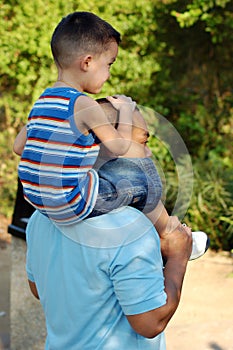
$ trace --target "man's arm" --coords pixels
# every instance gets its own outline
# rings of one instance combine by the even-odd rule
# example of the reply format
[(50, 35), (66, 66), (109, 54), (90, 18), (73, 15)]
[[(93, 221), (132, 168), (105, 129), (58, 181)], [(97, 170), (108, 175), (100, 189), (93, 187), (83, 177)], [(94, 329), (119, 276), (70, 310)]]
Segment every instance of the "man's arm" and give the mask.
[(169, 233), (160, 240), (163, 240), (164, 251), (163, 253), (166, 257), (167, 261), (164, 270), (164, 279), (165, 291), (167, 295), (167, 300), (165, 305), (156, 309), (143, 313), (135, 315), (128, 315), (127, 318), (133, 329), (142, 336), (149, 338), (153, 338), (165, 329), (169, 321), (175, 312), (179, 304), (181, 294), (182, 286), (188, 260), (191, 253), (192, 243), (191, 230), (189, 232), (181, 227)]
[(39, 298), (39, 297), (36, 285), (35, 283), (29, 280), (28, 279), (29, 286), (32, 293), (38, 300)]

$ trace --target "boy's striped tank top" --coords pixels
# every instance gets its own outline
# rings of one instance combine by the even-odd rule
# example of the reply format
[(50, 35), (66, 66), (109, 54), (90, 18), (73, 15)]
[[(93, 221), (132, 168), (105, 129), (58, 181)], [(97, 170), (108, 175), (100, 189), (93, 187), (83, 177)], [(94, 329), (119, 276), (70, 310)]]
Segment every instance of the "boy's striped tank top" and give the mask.
[(77, 98), (82, 94), (75, 89), (62, 87), (63, 88), (47, 88), (34, 105), (29, 116), (27, 130), (27, 141), (21, 159), (18, 170), (19, 176), (23, 185), (25, 198), (38, 210), (58, 223), (67, 224), (71, 224), (79, 221), (89, 215), (95, 204), (98, 191), (98, 176), (96, 172), (92, 167), (96, 160), (99, 151), (99, 147), (91, 133), (87, 136), (82, 134), (77, 128), (74, 119), (74, 105)]

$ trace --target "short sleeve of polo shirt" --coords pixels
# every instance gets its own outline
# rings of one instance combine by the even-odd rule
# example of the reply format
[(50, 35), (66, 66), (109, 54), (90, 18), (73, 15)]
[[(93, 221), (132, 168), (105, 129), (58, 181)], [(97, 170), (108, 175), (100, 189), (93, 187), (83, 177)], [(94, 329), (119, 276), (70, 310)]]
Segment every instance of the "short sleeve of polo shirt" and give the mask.
[(166, 294), (164, 290), (164, 282), (163, 267), (160, 249), (160, 242), (157, 234), (153, 227), (141, 237), (135, 241), (124, 246), (116, 252), (116, 255), (110, 268), (110, 277), (113, 283), (115, 293), (125, 315), (131, 315), (143, 313), (157, 308), (163, 306), (166, 302)]

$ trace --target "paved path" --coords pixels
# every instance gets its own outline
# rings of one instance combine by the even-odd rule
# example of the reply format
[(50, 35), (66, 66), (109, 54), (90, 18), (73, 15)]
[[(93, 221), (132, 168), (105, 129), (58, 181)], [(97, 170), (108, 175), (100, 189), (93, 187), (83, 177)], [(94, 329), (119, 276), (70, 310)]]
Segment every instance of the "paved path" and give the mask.
[(11, 248), (10, 250), (10, 245), (0, 240), (0, 350), (6, 350), (10, 349), (10, 337), (9, 333), (10, 325), (10, 307), (9, 309), (10, 297), (9, 293), (10, 285), (10, 254)]
[(189, 263), (186, 277), (184, 282), (182, 299), (178, 309), (167, 329), (167, 350), (233, 350), (233, 341), (232, 337), (233, 333), (233, 260), (225, 254), (207, 252), (203, 257), (195, 261)]

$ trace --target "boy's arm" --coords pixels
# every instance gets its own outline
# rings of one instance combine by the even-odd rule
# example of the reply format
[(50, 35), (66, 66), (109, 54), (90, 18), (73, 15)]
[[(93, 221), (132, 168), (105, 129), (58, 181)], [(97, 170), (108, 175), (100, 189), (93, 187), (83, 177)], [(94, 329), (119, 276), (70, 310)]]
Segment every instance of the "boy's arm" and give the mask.
[(119, 118), (118, 122), (117, 131), (120, 135), (122, 137), (127, 140), (132, 139), (133, 116), (133, 112), (134, 112), (136, 106), (136, 102), (134, 102), (131, 98), (124, 95), (116, 95), (114, 96), (109, 96), (106, 98), (112, 105), (115, 109), (119, 111)]
[(104, 145), (109, 151), (115, 155), (121, 155), (125, 154), (130, 146), (131, 142), (132, 126), (132, 120), (133, 110), (135, 107), (135, 103), (131, 100), (133, 99), (123, 96), (115, 98), (110, 98), (113, 105), (112, 100), (114, 100), (114, 107), (118, 109), (120, 114), (120, 122), (119, 126), (117, 130), (112, 126), (104, 112), (98, 103), (87, 96), (80, 96), (77, 100), (75, 106), (75, 121), (78, 128), (81, 132), (87, 135), (90, 130), (92, 130), (98, 138)]
[(21, 156), (22, 152), (23, 152), (24, 148), (27, 138), (27, 133), (26, 124), (21, 130), (16, 137), (13, 147), (13, 151), (18, 155)]

